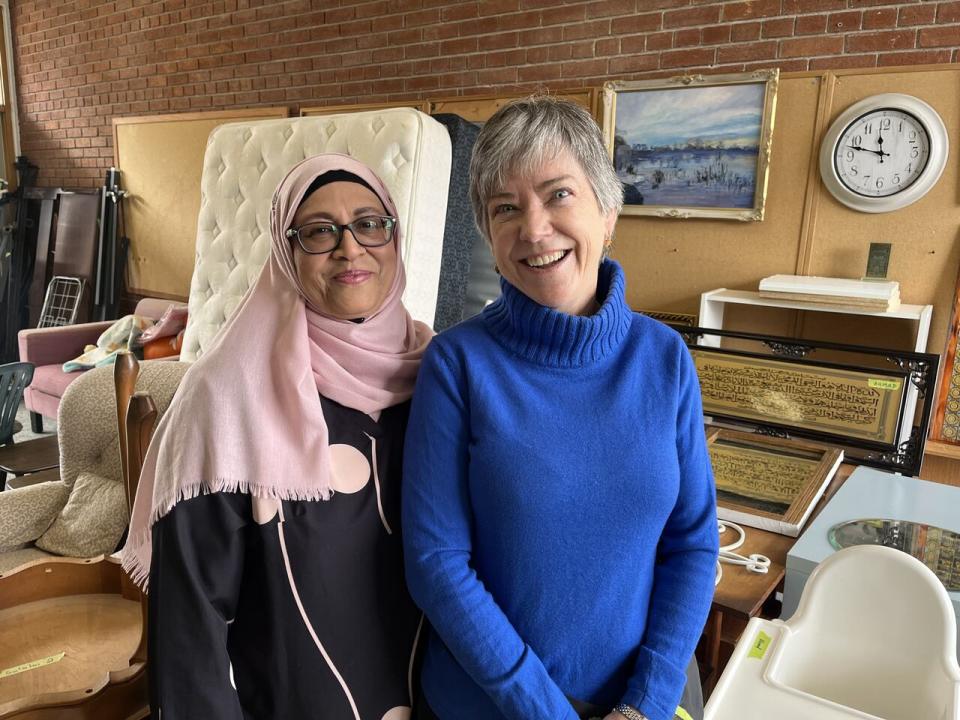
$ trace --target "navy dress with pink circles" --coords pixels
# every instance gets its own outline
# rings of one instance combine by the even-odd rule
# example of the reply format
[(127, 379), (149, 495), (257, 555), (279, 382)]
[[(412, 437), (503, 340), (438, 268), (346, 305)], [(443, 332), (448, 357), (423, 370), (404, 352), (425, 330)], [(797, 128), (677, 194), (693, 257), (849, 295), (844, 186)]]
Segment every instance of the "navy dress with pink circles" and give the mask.
[(211, 493), (180, 502), (154, 526), (149, 601), (149, 673), (153, 716), (165, 720), (278, 720), (285, 718), (328, 720), (408, 720), (418, 686), (413, 667), (423, 619), (406, 590), (400, 532), (400, 484), (403, 445), (409, 402), (384, 410), (376, 421), (363, 413), (320, 398), (330, 437), (333, 495), (329, 501), (294, 501), (257, 498), (242, 492)]

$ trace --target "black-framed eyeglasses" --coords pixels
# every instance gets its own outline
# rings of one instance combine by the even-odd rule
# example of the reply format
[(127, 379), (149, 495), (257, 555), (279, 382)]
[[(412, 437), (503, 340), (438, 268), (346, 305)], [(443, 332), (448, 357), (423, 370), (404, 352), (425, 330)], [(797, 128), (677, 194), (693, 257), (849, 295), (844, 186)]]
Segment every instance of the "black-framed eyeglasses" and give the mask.
[(308, 254), (324, 254), (332, 252), (340, 246), (345, 230), (349, 229), (358, 243), (364, 247), (377, 247), (385, 245), (392, 241), (397, 221), (396, 217), (384, 216), (364, 216), (350, 223), (342, 224), (324, 221), (306, 223), (298, 228), (289, 228), (285, 234), (287, 238), (296, 237), (302, 250)]

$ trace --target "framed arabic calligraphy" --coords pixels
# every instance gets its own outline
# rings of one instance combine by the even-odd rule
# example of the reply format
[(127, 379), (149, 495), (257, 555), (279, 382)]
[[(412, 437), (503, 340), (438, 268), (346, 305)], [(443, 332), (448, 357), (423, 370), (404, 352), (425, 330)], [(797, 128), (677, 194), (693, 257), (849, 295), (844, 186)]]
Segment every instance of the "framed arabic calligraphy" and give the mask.
[(708, 446), (716, 487), (719, 518), (775, 532), (793, 537), (797, 536), (843, 459), (843, 451), (794, 440), (789, 441), (726, 429), (712, 431), (708, 437)]
[(705, 415), (713, 425), (742, 429), (780, 438), (811, 440), (844, 449), (846, 460), (913, 476), (919, 472), (933, 403), (933, 385), (939, 364), (939, 355), (779, 337), (722, 330), (673, 326), (685, 338), (698, 372)]

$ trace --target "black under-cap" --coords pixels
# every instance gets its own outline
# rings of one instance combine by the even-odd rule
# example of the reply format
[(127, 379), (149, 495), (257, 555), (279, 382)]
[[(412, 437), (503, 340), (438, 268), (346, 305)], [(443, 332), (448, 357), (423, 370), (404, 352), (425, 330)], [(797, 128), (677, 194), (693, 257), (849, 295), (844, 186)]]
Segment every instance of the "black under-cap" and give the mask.
[(300, 206), (313, 193), (317, 190), (326, 185), (335, 182), (351, 182), (362, 185), (368, 189), (385, 205), (384, 199), (380, 197), (379, 193), (364, 180), (358, 176), (346, 170), (337, 169), (329, 171), (320, 175), (314, 179), (304, 194), (300, 202)]

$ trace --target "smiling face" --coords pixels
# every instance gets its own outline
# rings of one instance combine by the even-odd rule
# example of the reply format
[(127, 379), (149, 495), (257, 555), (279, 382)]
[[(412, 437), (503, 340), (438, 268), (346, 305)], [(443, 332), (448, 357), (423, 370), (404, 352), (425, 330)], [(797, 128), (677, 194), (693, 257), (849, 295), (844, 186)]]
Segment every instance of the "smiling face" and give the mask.
[(596, 294), (598, 270), (604, 247), (609, 242), (616, 219), (615, 211), (602, 215), (595, 195), (580, 165), (566, 149), (529, 172), (512, 175), (500, 191), (492, 195), (486, 208), (492, 251), (498, 267), (504, 278), (533, 301), (550, 308), (573, 315), (589, 315), (597, 310)]
[[(389, 291), (397, 270), (397, 252), (395, 240), (380, 247), (365, 247), (359, 244), (351, 231), (344, 229), (341, 244), (332, 252), (315, 255), (305, 253), (295, 238), (291, 239), (297, 276), (310, 306), (321, 314), (340, 319), (349, 320), (368, 317), (381, 307)], [(352, 182), (332, 182), (317, 189), (302, 202), (295, 215), (291, 227), (298, 228), (309, 222), (326, 221), (341, 224), (352, 222), (360, 217), (372, 215), (384, 216), (388, 214), (378, 197), (365, 186)]]

